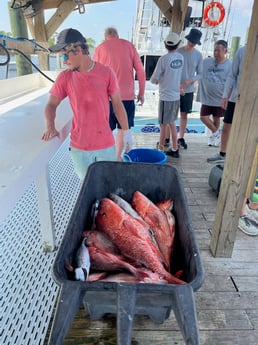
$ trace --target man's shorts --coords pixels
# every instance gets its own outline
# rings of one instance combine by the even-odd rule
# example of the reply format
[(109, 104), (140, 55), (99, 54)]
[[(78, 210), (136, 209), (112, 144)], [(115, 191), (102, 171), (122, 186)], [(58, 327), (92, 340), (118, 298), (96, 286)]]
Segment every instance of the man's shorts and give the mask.
[(224, 109), (219, 106), (210, 106), (202, 104), (201, 107), (200, 112), (200, 116), (209, 116), (211, 115), (215, 117), (224, 117), (225, 111)]
[(226, 109), (223, 122), (228, 124), (232, 124), (233, 118), (235, 107), (235, 102), (231, 102), (229, 101)]
[[(135, 104), (134, 100), (124, 100), (122, 102), (125, 108), (127, 115), (129, 128), (133, 127), (134, 126), (135, 108)], [(110, 110), (109, 121), (110, 127), (112, 131), (117, 128), (120, 129), (121, 129), (121, 127), (116, 117), (113, 109), (112, 102), (110, 102)]]
[(175, 101), (164, 101), (160, 100), (159, 103), (159, 114), (158, 112), (159, 119), (159, 123), (162, 124), (171, 124), (175, 122), (178, 116), (180, 102), (179, 100)]
[(187, 113), (187, 114), (192, 112), (193, 98), (194, 93), (193, 92), (191, 93), (187, 93), (183, 96), (180, 96), (180, 112)]
[(69, 149), (71, 158), (73, 162), (74, 169), (76, 173), (81, 180), (83, 180), (86, 175), (88, 167), (93, 163), (99, 161), (116, 161), (116, 150), (115, 145), (105, 149), (93, 151), (88, 151), (76, 149), (77, 148), (71, 147)]

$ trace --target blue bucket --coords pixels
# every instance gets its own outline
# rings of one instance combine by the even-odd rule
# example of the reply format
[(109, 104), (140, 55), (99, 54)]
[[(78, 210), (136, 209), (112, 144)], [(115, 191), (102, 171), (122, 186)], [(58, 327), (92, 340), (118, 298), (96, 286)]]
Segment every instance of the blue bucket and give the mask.
[(167, 157), (164, 153), (160, 151), (155, 149), (143, 148), (137, 148), (131, 150), (123, 155), (123, 158), (124, 162), (137, 162), (146, 163), (161, 164), (165, 164), (167, 161)]

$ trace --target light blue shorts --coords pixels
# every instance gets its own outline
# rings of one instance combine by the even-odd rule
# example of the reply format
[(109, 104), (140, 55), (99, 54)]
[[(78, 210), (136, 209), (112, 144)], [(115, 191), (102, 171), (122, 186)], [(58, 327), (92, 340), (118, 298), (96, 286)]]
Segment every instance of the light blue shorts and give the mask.
[(86, 151), (77, 149), (73, 147), (69, 148), (71, 159), (72, 159), (75, 171), (79, 178), (82, 180), (85, 178), (87, 171), (88, 167), (93, 163), (99, 161), (116, 161), (116, 150), (115, 145), (106, 149), (93, 151)]

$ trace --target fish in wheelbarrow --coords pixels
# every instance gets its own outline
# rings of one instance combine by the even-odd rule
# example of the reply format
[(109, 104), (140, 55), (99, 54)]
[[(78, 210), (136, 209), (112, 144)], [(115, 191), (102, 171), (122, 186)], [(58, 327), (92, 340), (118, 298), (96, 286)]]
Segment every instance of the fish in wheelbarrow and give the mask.
[(90, 268), (90, 257), (88, 248), (85, 243), (85, 239), (83, 239), (81, 244), (79, 248), (76, 253), (76, 267), (74, 271), (75, 273), (75, 279), (80, 281), (84, 281), (88, 279)]
[(152, 230), (149, 226), (143, 219), (136, 210), (132, 207), (130, 203), (129, 203), (124, 199), (118, 195), (113, 193), (109, 193), (108, 196), (108, 197), (121, 207), (124, 211), (130, 215), (138, 220), (148, 231), (150, 237), (153, 243), (158, 247), (157, 243)]
[(116, 204), (111, 200), (107, 198), (103, 198), (100, 203), (99, 209), (96, 218), (96, 224), (98, 229), (106, 233), (119, 249), (122, 254), (130, 259), (130, 261), (134, 261), (135, 265), (138, 267), (142, 265), (152, 271), (157, 273), (171, 284), (185, 284), (185, 282), (169, 273), (164, 267), (160, 257), (156, 254), (158, 253), (157, 249), (149, 238), (143, 239), (138, 233), (138, 229), (131, 220), (132, 216), (125, 216), (125, 212)]
[(83, 236), (85, 236), (85, 244), (89, 247), (95, 247), (107, 252), (114, 254), (120, 254), (120, 252), (117, 247), (113, 244), (109, 238), (105, 233), (95, 229), (91, 230), (86, 230), (83, 232)]
[[(112, 239), (112, 237), (106, 232), (98, 227), (98, 223), (97, 218), (98, 217), (102, 206), (102, 212), (104, 208), (107, 214), (107, 219), (111, 226), (122, 226), (122, 222), (124, 221), (129, 224), (133, 235), (135, 233), (136, 236), (148, 243), (152, 250), (163, 264), (164, 262), (164, 258), (162, 254), (156, 245), (152, 242), (149, 231), (149, 225), (144, 222), (139, 222), (137, 219), (126, 212), (117, 204), (112, 200), (108, 198), (103, 198), (100, 203), (100, 204), (96, 218), (96, 223), (98, 230), (102, 230), (111, 240), (115, 244), (116, 244)], [(122, 252), (123, 256), (125, 254)]]
[(91, 260), (91, 268), (96, 270), (103, 271), (121, 271), (125, 270), (129, 272), (139, 280), (141, 280), (147, 277), (149, 277), (149, 273), (145, 272), (140, 269), (133, 266), (124, 260), (124, 258), (120, 255), (113, 254), (95, 247), (88, 247)]
[(150, 226), (154, 233), (155, 238), (158, 244), (158, 246), (165, 259), (166, 267), (170, 271), (170, 261), (172, 248), (174, 240), (174, 234), (172, 236), (170, 227), (166, 216), (162, 210), (157, 206), (148, 198), (142, 193), (136, 190), (133, 195), (131, 203), (133, 207), (140, 215), (144, 220)]

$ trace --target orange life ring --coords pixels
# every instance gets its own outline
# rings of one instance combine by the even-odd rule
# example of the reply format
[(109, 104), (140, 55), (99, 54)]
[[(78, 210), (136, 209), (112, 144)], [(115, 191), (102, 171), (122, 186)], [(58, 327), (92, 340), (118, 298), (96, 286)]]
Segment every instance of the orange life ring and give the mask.
[[(219, 25), (223, 20), (225, 16), (225, 9), (223, 5), (219, 2), (214, 1), (214, 2), (209, 3), (204, 9), (203, 16), (204, 21), (206, 25), (214, 27), (215, 26)], [(214, 8), (218, 8), (220, 12), (218, 19), (214, 20), (210, 19), (209, 16), (209, 11)]]

